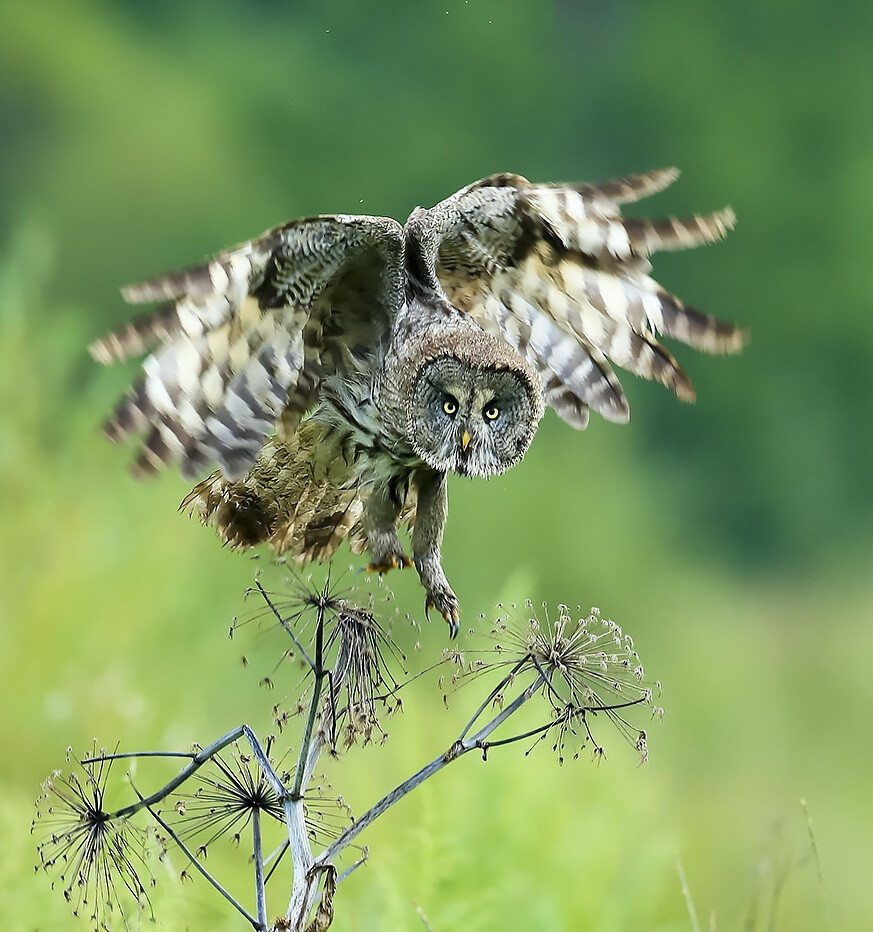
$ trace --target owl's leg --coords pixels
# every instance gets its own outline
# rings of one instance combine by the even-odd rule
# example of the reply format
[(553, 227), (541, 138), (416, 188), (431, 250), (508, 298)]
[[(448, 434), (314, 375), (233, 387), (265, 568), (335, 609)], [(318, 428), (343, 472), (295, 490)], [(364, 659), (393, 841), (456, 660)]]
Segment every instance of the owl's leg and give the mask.
[(413, 563), (405, 553), (397, 533), (397, 525), (406, 489), (398, 490), (392, 481), (374, 484), (366, 501), (364, 511), (364, 524), (372, 562), (365, 568), (370, 572), (385, 573), (392, 569), (413, 567)]
[(432, 606), (439, 611), (449, 625), (451, 638), (456, 637), (459, 627), (459, 603), (447, 580), (441, 564), (441, 547), (444, 527), (447, 515), (447, 485), (445, 473), (423, 468), (417, 472), (413, 478), (417, 491), (417, 503), (412, 539), (414, 562), (426, 592), (426, 614)]

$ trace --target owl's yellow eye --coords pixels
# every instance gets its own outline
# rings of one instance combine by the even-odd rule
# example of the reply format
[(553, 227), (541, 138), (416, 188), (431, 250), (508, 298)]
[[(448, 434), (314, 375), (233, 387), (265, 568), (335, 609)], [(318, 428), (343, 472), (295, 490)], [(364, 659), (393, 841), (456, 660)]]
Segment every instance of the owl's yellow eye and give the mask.
[(490, 420), (494, 420), (498, 417), (500, 412), (498, 407), (495, 405), (490, 405), (484, 409), (484, 415), (486, 419)]
[(456, 401), (449, 399), (444, 402), (443, 407), (444, 412), (448, 415), (453, 416), (457, 411), (458, 407)]

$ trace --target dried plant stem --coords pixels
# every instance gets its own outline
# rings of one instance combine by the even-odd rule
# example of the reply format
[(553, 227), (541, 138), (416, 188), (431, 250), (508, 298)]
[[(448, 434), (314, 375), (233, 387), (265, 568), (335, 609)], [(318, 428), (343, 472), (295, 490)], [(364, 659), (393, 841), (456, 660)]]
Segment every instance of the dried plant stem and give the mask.
[[(291, 618), (284, 619), (258, 580), (255, 587), (295, 647), (282, 656), (299, 656), (308, 667), (302, 726), (294, 772), (280, 777), (269, 759), (274, 737), (262, 746), (248, 725), (241, 725), (205, 747), (186, 752), (105, 753), (77, 761), (85, 776), (56, 774), (45, 783), (41, 803), (55, 831), (39, 850), (45, 869), (58, 866), (67, 897), (79, 905), (103, 899), (109, 912), (123, 904), (111, 887), (113, 870), (124, 895), (130, 893), (140, 907), (149, 898), (135, 871), (143, 861), (147, 835), (134, 825), (107, 826), (145, 810), (161, 828), (160, 843), (172, 840), (195, 869), (258, 932), (323, 932), (333, 923), (335, 887), (367, 860), (367, 848), (358, 848), (361, 833), (402, 798), (449, 764), (475, 749), (485, 758), (492, 748), (544, 737), (553, 730), (560, 761), (567, 741), (595, 742), (587, 719), (603, 711), (630, 738), (633, 728), (615, 711), (644, 702), (651, 705), (652, 689), (640, 685), (644, 671), (630, 641), (613, 622), (601, 620), (597, 610), (575, 621), (563, 604), (556, 621), (531, 617), (517, 632), (504, 617), (495, 622), (496, 648), (469, 664), (460, 652), (443, 656), (459, 668), (452, 682), (477, 680), (483, 674), (500, 678), (445, 751), (384, 796), (334, 840), (331, 821), (318, 822), (319, 806), (308, 807), (314, 773), (325, 749), (335, 755), (340, 735), (348, 743), (369, 743), (374, 727), (385, 736), (375, 712), (378, 702), (391, 711), (390, 697), (400, 688), (381, 654), (386, 645), (397, 659), (400, 655), (369, 607), (352, 607), (329, 588), (304, 591)], [(233, 897), (202, 863), (208, 844), (237, 827), (235, 842), (250, 822), (256, 899), (251, 912)], [(101, 762), (141, 757), (182, 758), (181, 771), (147, 797), (134, 788), (135, 802), (109, 813), (103, 809), (104, 791), (111, 766)], [(290, 850), (290, 888), (286, 915), (270, 923), (265, 885)], [(549, 711), (545, 723), (521, 728), (503, 727), (534, 696), (543, 700)], [(285, 823), (286, 839), (270, 853), (264, 854), (264, 815)], [(334, 862), (354, 843), (359, 858), (340, 874)], [(191, 777), (197, 786), (192, 804), (171, 798)], [(681, 865), (677, 865), (694, 930), (699, 925)], [(209, 834), (207, 840), (194, 852), (182, 839), (199, 831)], [(771, 906), (774, 915), (783, 879), (776, 877)], [(639, 731), (636, 746), (644, 756), (646, 732)], [(306, 633), (307, 648), (293, 631), (294, 622)], [(819, 871), (818, 854), (807, 811), (808, 828)], [(175, 816), (160, 811), (175, 800)], [(289, 713), (284, 711), (275, 718), (281, 729)]]
[(518, 672), (528, 663), (528, 657), (523, 657), (512, 669), (491, 691), (485, 699), (480, 705), (465, 727), (459, 735), (459, 739), (463, 739), (474, 725), (484, 711), (513, 679)]
[(190, 763), (171, 780), (151, 796), (143, 797), (137, 790), (138, 802), (122, 808), (111, 814), (110, 819), (125, 818), (142, 809), (146, 809), (168, 834), (193, 865), (216, 890), (226, 899), (258, 930), (267, 930), (260, 814), (256, 808), (252, 814), (256, 898), (258, 917), (253, 916), (208, 872), (171, 826), (167, 823), (153, 807), (160, 802), (187, 780), (200, 768), (226, 747), (241, 738), (246, 739), (262, 772), (280, 798), (287, 799), (288, 793), (275, 771), (252, 730), (246, 725), (241, 725), (206, 747), (190, 754), (149, 752), (112, 754), (89, 758), (85, 763), (136, 757), (190, 757)]
[(253, 854), (255, 873), (255, 886), (256, 906), (259, 924), (261, 929), (267, 929), (267, 921), (264, 876), (264, 866), (262, 848), (260, 813), (259, 809), (253, 809), (252, 814)]
[(307, 915), (316, 898), (318, 881), (312, 872), (315, 862), (306, 828), (303, 795), (317, 763), (323, 746), (326, 723), (323, 717), (328, 713), (323, 711), (320, 728), (314, 729), (321, 698), (323, 682), (330, 672), (324, 668), (324, 619), (320, 611), (316, 631), (315, 661), (312, 666), (313, 674), (313, 687), (293, 783), (290, 791), (283, 800), (293, 867), (292, 889), (286, 917), (294, 923), (293, 929), (302, 929)]
[(148, 808), (163, 801), (169, 794), (186, 781), (201, 767), (222, 750), (240, 738), (245, 737), (251, 747), (261, 769), (273, 788), (280, 796), (284, 796), (286, 791), (261, 747), (255, 735), (247, 725), (241, 725), (201, 750), (189, 754), (141, 752), (101, 755), (84, 760), (83, 764), (127, 758), (160, 756), (173, 757), (188, 757), (192, 761), (164, 786), (149, 797), (141, 797), (138, 802), (117, 810), (109, 815), (110, 819), (127, 817), (144, 808)]
[(309, 875), (314, 863), (308, 836), (306, 830), (302, 799), (295, 800), (285, 797), (284, 808), (288, 831), (289, 847), (292, 855), (293, 871), (291, 894), (286, 917), (295, 923), (292, 927), (296, 930), (302, 928), (302, 923), (308, 910), (309, 896)]
[(305, 648), (295, 635), (293, 629), (286, 619), (283, 617), (274, 604), (269, 595), (257, 578), (254, 584), (272, 613), (276, 618), (280, 626), (290, 637), (294, 645), (304, 659), (311, 670), (315, 670), (315, 665), (309, 656)]
[(172, 827), (141, 797), (141, 804), (168, 834), (179, 848), (187, 857), (191, 863), (222, 897), (228, 901), (233, 907), (250, 922), (254, 929), (261, 931), (267, 929), (265, 916), (260, 920), (251, 914), (204, 868), (195, 855), (185, 844)]
[(295, 771), (294, 779), (290, 792), (291, 798), (295, 800), (299, 798), (305, 785), (308, 780), (307, 767), (313, 741), (313, 730), (320, 702), (323, 681), (328, 675), (329, 671), (324, 668), (323, 661), (323, 620), (319, 618), (316, 636), (316, 658), (313, 670), (313, 685), (307, 717), (301, 741), (297, 767)]
[[(534, 681), (496, 716), (471, 737), (458, 737), (449, 749), (385, 796), (359, 818), (317, 858), (316, 865), (326, 865), (332, 862), (340, 852), (377, 818), (402, 798), (449, 764), (473, 749), (487, 750), (488, 745), (487, 738), (538, 691), (545, 681), (543, 674), (539, 674)], [(475, 717), (481, 713), (481, 708)]]

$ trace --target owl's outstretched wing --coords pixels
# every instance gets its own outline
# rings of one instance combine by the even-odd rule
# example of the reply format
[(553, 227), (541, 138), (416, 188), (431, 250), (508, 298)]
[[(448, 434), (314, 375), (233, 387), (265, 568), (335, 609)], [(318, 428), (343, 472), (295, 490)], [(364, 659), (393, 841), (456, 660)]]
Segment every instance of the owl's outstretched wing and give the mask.
[(472, 184), (430, 210), (416, 210), (408, 222), (411, 269), (425, 281), (441, 287), (452, 304), (469, 315), (486, 331), (504, 339), (536, 368), (542, 378), (547, 402), (569, 425), (585, 428), (590, 407), (611, 421), (627, 421), (630, 409), (610, 361), (640, 376), (662, 382), (684, 400), (694, 400), (692, 383), (671, 354), (657, 341), (658, 332), (713, 354), (737, 352), (746, 340), (744, 331), (685, 305), (651, 279), (648, 255), (654, 251), (683, 249), (718, 240), (734, 225), (735, 217), (729, 208), (707, 216), (659, 220), (622, 218), (619, 206), (660, 191), (678, 177), (677, 169), (665, 169), (599, 184), (535, 185), (518, 175), (498, 174)]
[(130, 303), (169, 302), (96, 342), (89, 348), (93, 357), (105, 364), (153, 350), (143, 363), (144, 373), (123, 398), (104, 428), (113, 441), (141, 434), (145, 439), (133, 469), (147, 475), (175, 462), (189, 479), (215, 463), (230, 480), (245, 474), (270, 432), (292, 433), (303, 413), (315, 403), (320, 380), (341, 366), (345, 348), (374, 347), (403, 300), (403, 228), (388, 218), (336, 215), (293, 221), (197, 266), (123, 289), (124, 298)]

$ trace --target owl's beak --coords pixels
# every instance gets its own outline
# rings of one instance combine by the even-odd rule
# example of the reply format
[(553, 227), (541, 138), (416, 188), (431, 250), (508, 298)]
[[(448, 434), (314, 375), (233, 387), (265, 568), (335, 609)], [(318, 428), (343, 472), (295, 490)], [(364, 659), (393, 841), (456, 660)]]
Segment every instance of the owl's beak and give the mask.
[(465, 453), (472, 439), (470, 433), (466, 430), (464, 430), (461, 435), (461, 442), (462, 449)]

